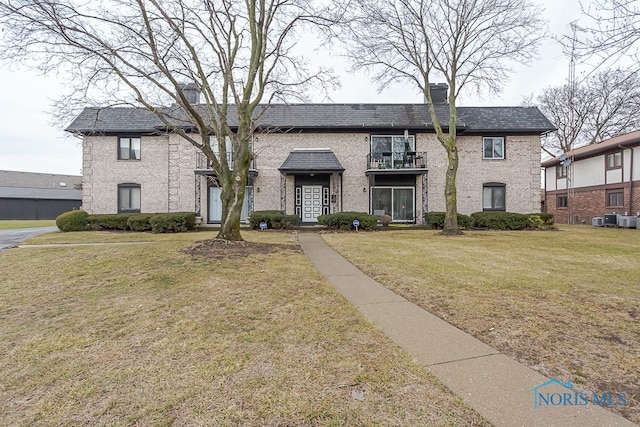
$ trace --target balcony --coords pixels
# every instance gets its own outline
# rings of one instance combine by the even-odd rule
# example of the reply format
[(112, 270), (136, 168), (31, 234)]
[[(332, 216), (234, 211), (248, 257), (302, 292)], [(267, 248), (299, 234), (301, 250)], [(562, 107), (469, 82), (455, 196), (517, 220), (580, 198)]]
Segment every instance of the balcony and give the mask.
[(367, 156), (367, 174), (404, 173), (411, 173), (422, 174), (427, 172), (426, 162), (427, 158), (426, 152), (419, 152), (397, 151), (395, 152), (388, 152), (372, 153)]
[[(215, 175), (214, 171), (209, 164), (208, 160), (203, 153), (198, 152), (196, 155), (196, 166), (195, 173), (201, 175)], [(255, 168), (255, 159), (252, 159), (250, 166), (249, 172), (250, 176), (254, 176), (259, 174)], [(227, 153), (227, 161), (230, 167), (233, 167), (233, 153)]]

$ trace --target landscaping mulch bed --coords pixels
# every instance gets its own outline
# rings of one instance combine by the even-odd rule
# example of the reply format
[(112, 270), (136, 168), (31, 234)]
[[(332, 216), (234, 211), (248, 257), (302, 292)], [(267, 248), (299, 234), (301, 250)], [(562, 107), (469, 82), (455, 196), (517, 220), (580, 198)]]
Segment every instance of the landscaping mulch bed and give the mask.
[(193, 256), (217, 259), (232, 259), (245, 257), (257, 254), (268, 254), (286, 251), (289, 252), (301, 253), (302, 251), (298, 245), (292, 244), (269, 243), (249, 242), (245, 241), (235, 242), (231, 242), (219, 239), (211, 239), (198, 242), (194, 245), (182, 251)]

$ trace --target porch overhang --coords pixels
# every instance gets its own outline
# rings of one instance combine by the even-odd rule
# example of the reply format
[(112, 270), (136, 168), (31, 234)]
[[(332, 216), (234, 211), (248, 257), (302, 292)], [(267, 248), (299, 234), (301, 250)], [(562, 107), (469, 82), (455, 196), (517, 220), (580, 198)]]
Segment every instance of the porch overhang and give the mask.
[(333, 152), (327, 148), (316, 148), (312, 149), (294, 149), (289, 155), (278, 170), (284, 175), (311, 174), (342, 174), (345, 170)]

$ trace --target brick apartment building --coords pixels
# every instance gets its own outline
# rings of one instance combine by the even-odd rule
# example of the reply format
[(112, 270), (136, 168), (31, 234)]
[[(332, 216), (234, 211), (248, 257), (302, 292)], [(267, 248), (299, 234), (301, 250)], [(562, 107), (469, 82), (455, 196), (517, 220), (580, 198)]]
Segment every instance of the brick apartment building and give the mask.
[(594, 217), (601, 217), (606, 214), (637, 215), (640, 211), (640, 131), (636, 131), (594, 144), (578, 148), (568, 153), (566, 158), (571, 161), (568, 167), (560, 156), (543, 162), (546, 211), (554, 214), (556, 221), (560, 223), (591, 224)]
[[(394, 222), (421, 223), (424, 212), (445, 210), (444, 189), (446, 153), (437, 139), (425, 104), (280, 104), (269, 106), (260, 112), (252, 142), (254, 157), (246, 194), (243, 218), (255, 210), (279, 210), (300, 216), (303, 223), (315, 223), (320, 214), (348, 211), (361, 211), (391, 215)], [(215, 174), (199, 151), (181, 137), (169, 131), (151, 112), (130, 108), (86, 108), (69, 126), (67, 131), (83, 135), (83, 208), (92, 213), (194, 211), (208, 223), (220, 222), (220, 191)], [(503, 210), (526, 213), (540, 211), (540, 135), (553, 130), (553, 126), (536, 107), (458, 107), (459, 169), (457, 183), (459, 212), (468, 213), (485, 210)], [(436, 85), (433, 89), (438, 116), (445, 125), (449, 121), (446, 85)], [(192, 102), (197, 105), (200, 95), (195, 93)]]

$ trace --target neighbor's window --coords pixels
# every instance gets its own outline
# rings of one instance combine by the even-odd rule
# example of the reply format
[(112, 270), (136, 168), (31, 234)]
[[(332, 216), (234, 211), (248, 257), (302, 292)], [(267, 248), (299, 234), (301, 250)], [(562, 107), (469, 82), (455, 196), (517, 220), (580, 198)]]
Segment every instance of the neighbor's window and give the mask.
[(609, 190), (606, 192), (607, 204), (608, 207), (624, 207), (624, 191), (621, 189), (616, 189), (614, 190)]
[(557, 178), (559, 179), (566, 178), (567, 176), (567, 167), (562, 165), (558, 165), (557, 167), (556, 165)]
[(568, 206), (568, 196), (566, 195), (561, 195), (557, 197), (557, 208), (567, 208)]
[(483, 137), (483, 159), (504, 159), (504, 137)]
[(484, 185), (483, 186), (483, 211), (505, 211), (505, 185), (498, 183), (489, 183)]
[(141, 186), (138, 184), (129, 184), (122, 184), (118, 185), (118, 213), (133, 212), (141, 212)]
[(609, 169), (618, 169), (622, 167), (622, 152), (615, 152), (617, 153), (612, 153), (607, 155), (606, 158), (606, 168)]
[(140, 160), (141, 148), (141, 141), (139, 137), (120, 137), (118, 140), (118, 160)]

